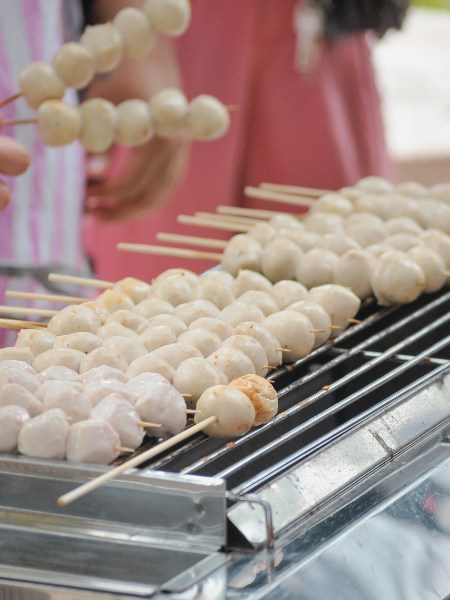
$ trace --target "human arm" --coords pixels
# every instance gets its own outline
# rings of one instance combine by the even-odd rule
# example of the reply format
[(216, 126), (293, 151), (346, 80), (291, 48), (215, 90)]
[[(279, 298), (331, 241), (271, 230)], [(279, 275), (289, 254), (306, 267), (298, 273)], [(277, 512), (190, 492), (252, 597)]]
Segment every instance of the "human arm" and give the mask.
[[(25, 172), (29, 166), (30, 160), (29, 154), (25, 147), (17, 141), (4, 135), (0, 135), (0, 175), (9, 176), (16, 176)], [(0, 210), (2, 210), (9, 204), (11, 197), (11, 193), (7, 185), (2, 181), (0, 181)]]

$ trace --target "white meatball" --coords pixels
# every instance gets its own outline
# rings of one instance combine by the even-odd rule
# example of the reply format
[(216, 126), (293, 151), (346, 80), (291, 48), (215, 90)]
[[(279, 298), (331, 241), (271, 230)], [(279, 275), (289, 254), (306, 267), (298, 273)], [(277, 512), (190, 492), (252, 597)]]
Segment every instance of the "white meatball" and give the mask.
[(277, 230), (276, 239), (287, 239), (293, 242), (302, 250), (304, 250), (305, 240), (305, 235), (309, 237), (310, 233), (306, 231), (302, 224), (299, 223), (296, 227), (284, 227)]
[(203, 430), (207, 435), (217, 438), (232, 438), (241, 436), (248, 432), (253, 425), (255, 420), (255, 410), (249, 398), (241, 391), (228, 385), (217, 385), (208, 389), (202, 394), (197, 403), (197, 408), (200, 412), (196, 413), (194, 419), (197, 424), (209, 417), (213, 416), (217, 417), (217, 421)]
[(178, 342), (184, 344), (193, 346), (199, 350), (204, 357), (206, 357), (213, 353), (222, 343), (222, 341), (220, 337), (212, 332), (204, 329), (196, 328), (198, 329), (192, 329), (185, 332), (178, 337)]
[(116, 110), (117, 121), (115, 131), (115, 142), (124, 146), (128, 146), (133, 147), (142, 145), (149, 141), (154, 134), (154, 130), (151, 113), (147, 102), (139, 99), (129, 99), (117, 105)]
[(113, 70), (119, 63), (122, 57), (123, 45), (121, 35), (114, 25), (110, 23), (106, 23), (92, 26), (87, 26), (80, 39), (80, 43), (94, 54), (95, 67), (96, 73), (105, 73)]
[(249, 321), (240, 323), (236, 326), (235, 331), (236, 334), (250, 336), (260, 343), (266, 353), (267, 359), (267, 364), (274, 366), (279, 366), (282, 362), (282, 355), (279, 342), (276, 338), (265, 326), (260, 323)]
[(127, 365), (130, 365), (135, 359), (148, 353), (148, 351), (140, 339), (133, 339), (128, 337), (112, 336), (103, 341), (103, 347), (114, 353), (118, 354), (125, 359)]
[(229, 348), (234, 350), (241, 351), (250, 359), (254, 366), (256, 374), (263, 377), (267, 374), (268, 368), (268, 359), (263, 347), (254, 337), (249, 336), (242, 334), (236, 334), (226, 339), (222, 344), (221, 348)]
[(97, 304), (107, 309), (111, 313), (123, 309), (128, 310), (132, 310), (135, 306), (133, 301), (129, 295), (114, 289), (107, 289), (98, 296), (95, 301)]
[(249, 357), (243, 351), (227, 347), (221, 347), (206, 359), (220, 369), (226, 376), (229, 381), (243, 375), (256, 372), (255, 366)]
[(195, 357), (202, 357), (202, 353), (194, 346), (178, 342), (166, 345), (154, 350), (151, 354), (165, 360), (176, 369), (178, 368), (179, 364), (188, 358)]
[(394, 250), (379, 257), (373, 270), (371, 281), (373, 291), (380, 305), (385, 306), (408, 303), (412, 302), (424, 291), (426, 284), (426, 279), (424, 273), (417, 263), (405, 253)]
[(98, 316), (90, 309), (80, 305), (67, 306), (61, 310), (51, 318), (48, 324), (47, 329), (56, 336), (64, 335), (77, 332), (89, 332), (95, 334), (100, 326), (100, 321)]
[(152, 294), (157, 297), (169, 302), (173, 307), (191, 301), (193, 292), (190, 282), (182, 275), (175, 275), (177, 274), (155, 281), (152, 286)]
[(34, 359), (34, 355), (29, 347), (7, 347), (0, 349), (0, 363), (6, 360), (14, 360), (26, 363), (31, 365)]
[(321, 345), (330, 337), (331, 331), (331, 319), (327, 311), (319, 304), (308, 301), (299, 301), (288, 306), (288, 310), (292, 310), (301, 313), (307, 317), (316, 331), (314, 333), (314, 349)]
[(387, 252), (392, 251), (392, 247), (388, 246), (384, 244), (372, 244), (374, 245), (366, 246), (363, 251), (371, 256), (375, 258), (377, 258)]
[(22, 407), (15, 405), (6, 406), (0, 407), (0, 453), (11, 452), (15, 450), (19, 433), (23, 425), (30, 417), (27, 411)]
[[(330, 284), (316, 287), (309, 290), (307, 300), (312, 302), (316, 302), (324, 307), (330, 316), (333, 325), (346, 328), (348, 324), (348, 319), (354, 318), (360, 308), (361, 302), (359, 298), (350, 290), (342, 286), (335, 284)], [(336, 331), (331, 333), (331, 337), (335, 337), (340, 334)]]
[(362, 250), (350, 250), (338, 258), (335, 264), (333, 276), (334, 283), (351, 289), (360, 299), (364, 299), (372, 294), (371, 279), (371, 273), (376, 259), (370, 254)]
[(450, 184), (446, 183), (442, 183), (440, 184), (436, 184), (431, 187), (429, 191), (425, 189), (426, 190), (424, 195), (429, 195), (434, 198), (436, 198), (446, 203), (450, 203)]
[(142, 11), (132, 7), (126, 7), (118, 12), (113, 20), (113, 24), (120, 34), (123, 43), (124, 51), (127, 55), (133, 58), (143, 58), (152, 48), (156, 40), (155, 33), (151, 25), (149, 20)]
[(302, 258), (303, 252), (295, 243), (290, 240), (276, 238), (265, 247), (262, 253), (261, 260), (261, 271), (270, 281), (275, 282), (286, 279), (294, 279), (296, 267), (299, 262)]
[(226, 107), (216, 98), (210, 95), (202, 94), (190, 101), (186, 120), (186, 124), (188, 133), (192, 140), (214, 140), (223, 136), (229, 128), (230, 122), (230, 116)]
[(429, 229), (436, 228), (450, 235), (450, 204), (447, 204), (438, 200), (430, 199), (425, 199), (418, 202), (419, 220), (420, 223), (424, 228)]
[(240, 296), (238, 300), (257, 306), (263, 313), (266, 317), (274, 312), (278, 312), (280, 309), (274, 298), (270, 293), (259, 290), (249, 290)]
[(156, 297), (152, 297), (141, 301), (132, 309), (133, 311), (147, 319), (160, 314), (172, 314), (174, 311), (174, 307), (170, 303), (165, 300)]
[(339, 234), (343, 233), (343, 217), (337, 214), (328, 212), (319, 212), (309, 215), (304, 221), (304, 225), (307, 230), (322, 235), (326, 233), (332, 233)]
[(143, 427), (139, 425), (140, 419), (139, 415), (130, 403), (125, 401), (118, 394), (111, 394), (107, 396), (92, 409), (90, 415), (90, 419), (105, 421), (116, 431), (119, 436), (121, 445), (127, 447), (135, 449), (140, 446), (145, 435)]
[(68, 88), (81, 89), (87, 86), (93, 78), (95, 73), (95, 61), (93, 53), (90, 50), (78, 43), (70, 42), (61, 46), (52, 59), (52, 66), (57, 74)]
[(289, 304), (306, 299), (307, 293), (305, 286), (298, 282), (289, 280), (282, 280), (276, 283), (275, 283), (272, 289), (272, 295), (277, 303), (280, 310), (284, 310)]
[(188, 281), (193, 290), (197, 283), (199, 276), (192, 271), (188, 269), (180, 268), (172, 268), (164, 271), (159, 274), (152, 282), (162, 281), (161, 280), (175, 275), (184, 277), (186, 281)]
[(230, 386), (244, 393), (252, 403), (255, 411), (255, 418), (253, 426), (258, 426), (266, 423), (276, 415), (278, 410), (278, 397), (275, 389), (266, 379), (257, 375), (246, 375), (230, 382)]
[(112, 367), (120, 370), (126, 372), (128, 364), (125, 358), (118, 352), (106, 347), (101, 347), (96, 349), (84, 356), (80, 363), (79, 369), (79, 373), (82, 374), (91, 369), (104, 365)]
[(170, 314), (160, 314), (149, 318), (145, 324), (138, 328), (138, 333), (141, 334), (148, 328), (158, 325), (162, 325), (170, 327), (177, 336), (187, 330), (187, 326), (185, 322), (180, 318), (174, 315)]
[(289, 227), (290, 228), (295, 228), (299, 227), (302, 228), (302, 226), (296, 217), (292, 215), (283, 213), (278, 213), (273, 216), (269, 219), (269, 223), (274, 229), (278, 230)]
[(186, 401), (189, 406), (195, 407), (197, 401), (203, 392), (210, 387), (217, 385), (223, 385), (228, 383), (228, 379), (224, 372), (210, 361), (196, 357), (183, 361), (178, 367), (173, 380), (174, 387), (182, 394), (186, 397)]
[(146, 322), (146, 318), (132, 310), (126, 309), (119, 309), (110, 314), (106, 321), (105, 325), (116, 322), (122, 325), (127, 328), (137, 331), (142, 324)]
[(358, 213), (353, 213), (345, 220), (344, 225), (346, 229), (349, 226), (363, 223), (364, 224), (371, 224), (383, 226), (383, 219), (376, 215), (368, 212), (356, 212)]
[(26, 421), (23, 425), (19, 433), (17, 443), (19, 452), (27, 456), (34, 457), (52, 459), (64, 459), (66, 452), (66, 445), (69, 429), (69, 425), (63, 412), (57, 408), (43, 413)]
[(104, 325), (104, 324), (111, 313), (106, 307), (99, 303), (95, 300), (84, 302), (80, 305), (91, 310), (96, 314), (100, 321), (100, 325)]
[(24, 348), (28, 347), (35, 356), (53, 347), (56, 337), (54, 334), (47, 330), (31, 329), (23, 329), (19, 331), (15, 344), (15, 347), (20, 348)]
[(391, 200), (383, 195), (379, 194), (363, 194), (354, 201), (354, 211), (357, 213), (371, 213), (383, 219), (387, 215), (390, 213), (391, 209), (389, 205)]
[(105, 380), (110, 380), (112, 379), (124, 383), (128, 382), (129, 378), (124, 372), (118, 369), (105, 365), (101, 365), (103, 366), (95, 367), (83, 373), (79, 378), (85, 385), (95, 382), (101, 382)]
[(77, 139), (81, 130), (81, 115), (77, 108), (58, 100), (48, 100), (40, 104), (37, 110), (37, 123), (40, 136), (44, 144), (54, 147), (68, 145)]
[(361, 179), (357, 182), (356, 187), (360, 190), (366, 191), (372, 193), (377, 193), (382, 194), (391, 191), (393, 188), (392, 184), (386, 180), (380, 177), (376, 176), (368, 176)]
[(219, 319), (208, 317), (202, 317), (192, 322), (189, 326), (189, 330), (192, 330), (200, 328), (211, 332), (215, 334), (223, 341), (234, 333), (232, 326), (226, 322)]
[(130, 378), (134, 378), (139, 375), (146, 373), (154, 373), (159, 374), (170, 382), (172, 381), (175, 374), (175, 368), (165, 359), (154, 354), (154, 352), (149, 353), (134, 360), (129, 366), (126, 372)]
[(203, 317), (218, 318), (220, 314), (220, 310), (216, 305), (209, 301), (199, 299), (201, 300), (195, 300), (177, 305), (173, 314), (183, 320), (187, 326), (196, 320)]
[(15, 383), (20, 385), (32, 393), (35, 393), (39, 387), (40, 383), (39, 379), (32, 370), (23, 368), (19, 362), (20, 367), (10, 363), (9, 366), (5, 366), (0, 369), (0, 388), (6, 384), (11, 383)]
[[(236, 277), (242, 269), (247, 269), (253, 271), (260, 271), (262, 248), (261, 244), (255, 239), (248, 235), (240, 234), (232, 237), (228, 243), (223, 253), (221, 263), (222, 269)], [(233, 290), (235, 294), (237, 293)]]
[(169, 36), (179, 36), (183, 34), (189, 26), (191, 15), (191, 9), (189, 0), (146, 0), (143, 9), (153, 26), (160, 32)]
[(120, 439), (118, 433), (105, 421), (94, 419), (87, 419), (70, 426), (67, 438), (66, 458), (69, 462), (103, 464), (108, 464), (118, 457), (121, 452), (117, 449), (120, 445)]
[(55, 337), (54, 348), (65, 348), (78, 350), (84, 353), (88, 353), (102, 345), (102, 341), (99, 336), (88, 332), (77, 332), (69, 334)]
[(273, 286), (271, 281), (261, 274), (252, 270), (242, 269), (237, 275), (232, 285), (232, 291), (235, 297), (238, 298), (247, 291), (254, 291), (258, 290), (270, 293)]
[(421, 242), (436, 252), (443, 260), (446, 266), (446, 270), (450, 270), (450, 236), (447, 235), (440, 231), (435, 229), (431, 229), (423, 233), (420, 238)]
[[(33, 361), (32, 365), (36, 372), (38, 373), (49, 367), (54, 365), (66, 367), (74, 371), (79, 372), (81, 362), (87, 357), (82, 351), (66, 348), (53, 348), (38, 355)], [(94, 350), (95, 353), (98, 350)]]
[(201, 299), (211, 302), (221, 310), (222, 309), (229, 304), (234, 301), (235, 298), (230, 286), (221, 283), (212, 279), (208, 279), (199, 282), (193, 293), (192, 299), (197, 300)]
[(160, 347), (165, 345), (174, 343), (177, 341), (177, 337), (174, 332), (170, 327), (163, 325), (154, 325), (146, 328), (139, 336), (141, 342), (146, 348), (147, 352), (151, 352)]
[(317, 233), (312, 231), (304, 230), (301, 234), (298, 239), (298, 244), (301, 249), (306, 252), (312, 249), (316, 248), (322, 237), (321, 235)]
[(399, 217), (409, 217), (416, 221), (420, 222), (420, 207), (421, 203), (414, 199), (405, 197), (404, 195), (396, 193), (392, 193), (387, 195), (386, 196), (386, 208), (383, 217), (386, 221), (387, 220)]
[(346, 235), (340, 234), (325, 234), (319, 241), (316, 248), (327, 250), (339, 256), (352, 249), (359, 249), (360, 245), (353, 239)]
[(419, 198), (427, 196), (429, 193), (428, 189), (423, 185), (413, 181), (405, 181), (395, 186), (395, 191), (399, 192), (408, 196), (413, 197)]
[(254, 238), (260, 243), (262, 247), (266, 246), (277, 234), (277, 230), (268, 223), (264, 222), (260, 222), (255, 225), (248, 231), (248, 235)]
[(387, 236), (391, 236), (400, 233), (407, 233), (415, 235), (419, 235), (423, 232), (423, 228), (417, 223), (409, 217), (399, 217), (392, 219), (385, 221), (385, 228)]
[(47, 381), (76, 382), (80, 382), (80, 378), (79, 374), (75, 371), (69, 368), (62, 366), (58, 366), (54, 365), (47, 368), (42, 371), (38, 374), (38, 378), (41, 384)]
[(5, 359), (0, 361), (0, 374), (5, 370), (9, 370), (11, 368), (21, 369), (22, 370), (32, 374), (36, 374), (34, 370), (29, 363), (22, 361), (14, 359)]
[(424, 292), (434, 292), (442, 288), (445, 284), (447, 279), (445, 263), (442, 259), (436, 252), (424, 245), (418, 245), (407, 252), (408, 256), (421, 268), (424, 273), (426, 281), (425, 284)]
[(147, 428), (148, 432), (158, 436), (168, 433), (172, 434), (176, 434), (184, 430), (186, 423), (186, 405), (183, 397), (167, 380), (154, 378), (151, 385), (145, 387), (138, 396), (135, 408), (142, 420), (148, 422), (160, 424), (160, 428)]
[(273, 314), (266, 318), (264, 324), (280, 343), (281, 347), (287, 349), (283, 353), (283, 362), (294, 362), (309, 354), (314, 347), (315, 337), (312, 331), (313, 327), (311, 321), (304, 315), (292, 310), (284, 310)]
[(333, 282), (333, 272), (338, 258), (336, 254), (327, 250), (317, 249), (313, 249), (303, 255), (296, 266), (295, 275), (297, 281), (307, 288), (311, 288)]
[(137, 332), (125, 326), (118, 322), (113, 320), (110, 323), (103, 325), (98, 329), (97, 334), (103, 341), (112, 336), (128, 337), (132, 339), (137, 339), (139, 336)]
[(80, 105), (81, 127), (79, 139), (86, 151), (94, 153), (103, 153), (113, 144), (117, 121), (117, 112), (115, 106), (110, 102), (101, 98), (94, 98), (85, 101)]
[(131, 406), (137, 401), (137, 395), (126, 382), (122, 382), (116, 379), (111, 378), (102, 380), (96, 379), (86, 383), (83, 392), (90, 402), (92, 407), (94, 407), (102, 401), (103, 399), (112, 394), (119, 396), (122, 400), (128, 402)]
[(156, 133), (162, 137), (170, 137), (180, 133), (186, 127), (186, 121), (189, 105), (185, 95), (178, 88), (166, 88), (152, 95), (149, 101), (150, 110), (152, 115)]
[(69, 423), (81, 421), (88, 418), (92, 407), (90, 400), (70, 383), (64, 382), (48, 382), (42, 398), (43, 406), (43, 411), (54, 409), (61, 409)]
[(231, 288), (234, 281), (234, 277), (229, 273), (224, 271), (217, 268), (214, 268), (203, 273), (200, 277), (198, 283), (208, 280), (212, 280)]
[(36, 62), (30, 64), (20, 71), (18, 80), (20, 89), (28, 105), (33, 109), (37, 109), (43, 101), (54, 99), (61, 99), (65, 92), (65, 87), (64, 83), (57, 74), (52, 66), (42, 62)]
[(36, 396), (19, 384), (13, 383), (7, 383), (0, 388), (0, 406), (16, 405), (21, 407), (26, 410), (28, 414), (32, 417), (36, 416), (42, 412), (42, 404), (36, 397)]
[(237, 300), (223, 309), (221, 312), (221, 319), (228, 323), (233, 327), (244, 321), (250, 321), (263, 322), (265, 317), (263, 312), (256, 306), (243, 301)]
[(358, 243), (363, 248), (367, 246), (383, 242), (386, 237), (386, 233), (384, 224), (371, 223), (365, 222), (358, 223), (347, 224), (345, 233)]
[(336, 193), (327, 193), (322, 196), (312, 205), (310, 210), (311, 214), (318, 212), (330, 212), (342, 215), (344, 217), (349, 215), (353, 209), (353, 205), (351, 201), (343, 195)]
[(151, 285), (146, 282), (136, 278), (132, 277), (127, 277), (116, 282), (113, 287), (113, 291), (129, 296), (133, 303), (138, 303), (146, 299), (151, 289)]
[(419, 239), (416, 234), (406, 233), (397, 233), (387, 237), (383, 240), (383, 244), (391, 247), (392, 248), (406, 252), (412, 248), (416, 247), (419, 243)]

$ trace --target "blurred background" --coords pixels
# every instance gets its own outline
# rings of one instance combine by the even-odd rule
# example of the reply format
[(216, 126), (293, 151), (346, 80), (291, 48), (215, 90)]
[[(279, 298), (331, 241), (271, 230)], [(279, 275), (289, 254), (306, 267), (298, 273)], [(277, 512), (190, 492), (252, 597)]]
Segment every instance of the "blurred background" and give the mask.
[(388, 146), (395, 163), (397, 181), (413, 180), (426, 184), (450, 181), (450, 0), (423, 0), (412, 3), (401, 31), (392, 30), (373, 48), (379, 87), (383, 101), (383, 108)]

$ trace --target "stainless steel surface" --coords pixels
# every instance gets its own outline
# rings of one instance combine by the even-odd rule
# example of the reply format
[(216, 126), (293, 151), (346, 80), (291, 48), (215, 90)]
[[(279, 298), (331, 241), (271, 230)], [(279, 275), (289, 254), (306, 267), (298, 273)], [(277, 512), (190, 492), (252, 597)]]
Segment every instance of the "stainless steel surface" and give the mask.
[[(290, 598), (407, 599), (444, 598), (450, 591), (449, 531), (445, 515), (450, 513), (450, 485), (440, 484), (438, 495), (435, 480), (447, 481), (450, 462), (448, 439), (450, 418), (450, 291), (423, 297), (413, 305), (379, 310), (373, 302), (362, 307), (362, 321), (291, 367), (281, 369), (273, 375), (279, 394), (280, 412), (273, 421), (228, 444), (202, 434), (63, 510), (53, 503), (57, 496), (104, 469), (80, 469), (69, 464), (5, 457), (0, 460), (0, 598), (76, 598), (143, 597), (183, 599), (262, 598)], [(427, 564), (429, 580), (415, 581), (414, 592), (403, 574), (396, 572), (394, 560), (384, 560), (379, 548), (388, 548), (387, 556), (403, 556), (405, 543), (415, 547), (414, 565)], [(432, 566), (426, 563), (430, 526), (440, 551)], [(344, 580), (360, 594), (349, 596)], [(332, 595), (333, 582), (342, 583), (342, 594), (337, 586)], [(425, 489), (433, 492), (421, 503)]]

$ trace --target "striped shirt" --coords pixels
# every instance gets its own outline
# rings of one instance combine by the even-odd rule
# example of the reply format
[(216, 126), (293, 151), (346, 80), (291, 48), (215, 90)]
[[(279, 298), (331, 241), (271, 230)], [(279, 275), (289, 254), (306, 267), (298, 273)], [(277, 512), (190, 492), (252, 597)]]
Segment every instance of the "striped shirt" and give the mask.
[[(31, 166), (25, 174), (17, 178), (4, 178), (12, 191), (12, 203), (0, 215), (0, 260), (2, 265), (43, 266), (60, 265), (85, 271), (81, 247), (81, 225), (84, 176), (83, 151), (77, 142), (62, 148), (50, 148), (43, 145), (35, 125), (5, 127), (2, 133), (18, 139), (29, 151), (32, 159)], [(18, 92), (18, 72), (30, 63), (36, 61), (50, 62), (54, 54), (64, 41), (65, 29), (63, 15), (67, 13), (63, 0), (0, 0), (0, 100)], [(32, 279), (20, 277), (12, 280), (0, 277), (0, 302), (4, 304), (4, 290), (9, 289), (35, 291), (39, 287)], [(2, 108), (2, 113), (7, 119), (31, 118), (35, 115), (22, 98)], [(66, 91), (65, 101), (76, 102), (76, 96)]]

